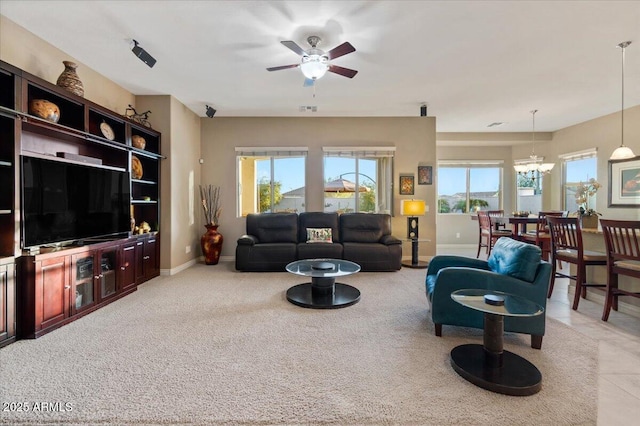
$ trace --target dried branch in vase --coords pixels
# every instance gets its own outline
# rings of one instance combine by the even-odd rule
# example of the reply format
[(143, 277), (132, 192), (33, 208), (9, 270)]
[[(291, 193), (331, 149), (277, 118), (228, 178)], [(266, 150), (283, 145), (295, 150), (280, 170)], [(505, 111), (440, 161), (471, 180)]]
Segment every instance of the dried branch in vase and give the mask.
[(204, 215), (206, 225), (218, 225), (221, 212), (222, 209), (220, 205), (220, 186), (208, 185), (204, 186), (200, 185), (200, 191)]

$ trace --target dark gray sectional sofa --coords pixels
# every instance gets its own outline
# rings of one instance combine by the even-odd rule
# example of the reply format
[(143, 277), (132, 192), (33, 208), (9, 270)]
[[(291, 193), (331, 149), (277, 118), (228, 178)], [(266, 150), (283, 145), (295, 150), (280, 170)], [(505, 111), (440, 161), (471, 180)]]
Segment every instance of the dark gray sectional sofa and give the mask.
[[(334, 258), (349, 260), (359, 264), (362, 271), (395, 271), (401, 268), (402, 249), (401, 241), (391, 235), (391, 216), (387, 214), (353, 213), (343, 213), (305, 212), (300, 214), (290, 213), (273, 213), (249, 214), (246, 218), (246, 234), (238, 239), (236, 250), (236, 267), (237, 271), (283, 272), (287, 264), (299, 259)], [(309, 228), (316, 229), (331, 230), (331, 242), (308, 242), (308, 232)]]

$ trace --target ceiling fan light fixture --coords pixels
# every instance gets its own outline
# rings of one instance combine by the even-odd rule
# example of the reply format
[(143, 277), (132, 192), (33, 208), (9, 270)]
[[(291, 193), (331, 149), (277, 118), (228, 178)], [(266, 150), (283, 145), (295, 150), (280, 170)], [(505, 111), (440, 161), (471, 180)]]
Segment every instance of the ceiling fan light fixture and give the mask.
[(326, 73), (329, 67), (328, 62), (328, 58), (323, 55), (317, 55), (306, 55), (302, 57), (302, 61), (300, 67), (303, 74), (307, 79), (316, 80), (322, 78)]

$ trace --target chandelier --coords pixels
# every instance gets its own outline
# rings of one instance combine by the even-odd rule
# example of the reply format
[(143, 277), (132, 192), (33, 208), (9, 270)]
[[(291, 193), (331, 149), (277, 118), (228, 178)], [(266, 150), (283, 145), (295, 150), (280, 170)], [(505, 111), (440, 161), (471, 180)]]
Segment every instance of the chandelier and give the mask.
[(543, 158), (539, 158), (535, 153), (535, 115), (538, 110), (531, 110), (533, 123), (532, 130), (532, 151), (528, 160), (520, 161), (514, 165), (514, 169), (518, 174), (535, 181), (537, 175), (541, 175), (549, 173), (554, 168), (554, 163), (543, 163)]
[(631, 44), (631, 41), (627, 41), (616, 45), (621, 48), (622, 54), (622, 97), (621, 120), (621, 145), (615, 149), (610, 158), (610, 160), (617, 160), (633, 158), (635, 156), (632, 150), (624, 145), (624, 77), (625, 55), (625, 48)]

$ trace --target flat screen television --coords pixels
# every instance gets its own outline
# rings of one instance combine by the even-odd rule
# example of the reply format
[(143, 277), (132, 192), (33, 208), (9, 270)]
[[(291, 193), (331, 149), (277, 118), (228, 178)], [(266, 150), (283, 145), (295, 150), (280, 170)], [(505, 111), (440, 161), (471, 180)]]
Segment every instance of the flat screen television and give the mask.
[(130, 231), (130, 201), (131, 197), (129, 173), (125, 171), (28, 156), (22, 156), (22, 247), (26, 248), (70, 242), (95, 237), (115, 236)]

